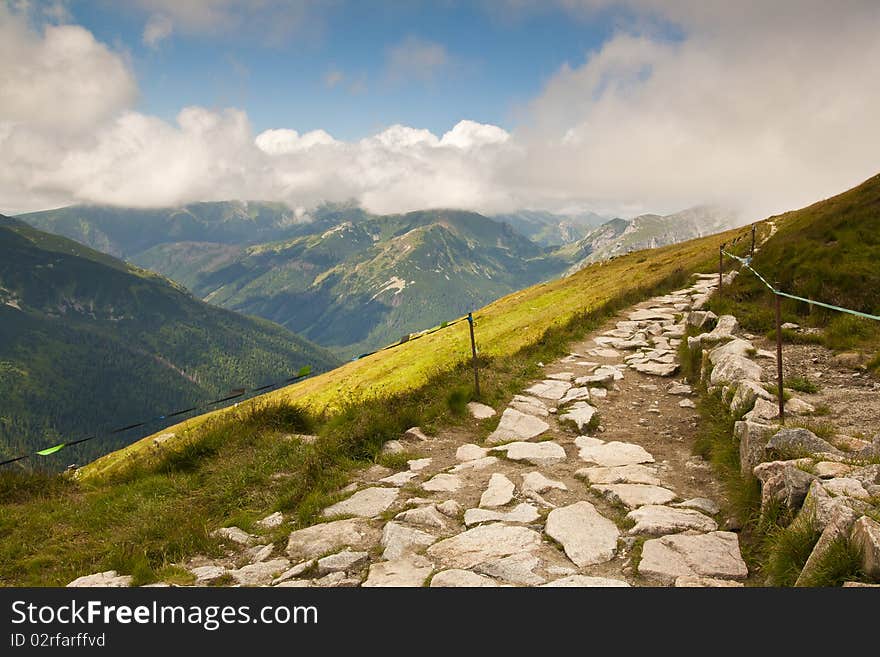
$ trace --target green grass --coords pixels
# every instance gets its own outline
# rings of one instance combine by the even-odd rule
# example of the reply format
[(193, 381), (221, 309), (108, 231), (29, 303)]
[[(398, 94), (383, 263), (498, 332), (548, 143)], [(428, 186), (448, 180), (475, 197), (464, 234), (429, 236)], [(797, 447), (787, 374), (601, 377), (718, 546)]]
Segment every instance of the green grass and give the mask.
[(811, 566), (810, 570), (800, 582), (800, 586), (813, 587), (835, 587), (840, 586), (847, 581), (871, 581), (863, 570), (861, 554), (858, 548), (852, 541), (845, 537), (841, 537), (831, 543), (827, 548)]
[(818, 385), (805, 376), (799, 375), (792, 375), (784, 379), (784, 387), (792, 390), (808, 394), (813, 394), (818, 393), (820, 389)]
[(821, 533), (812, 523), (803, 518), (785, 527), (776, 526), (767, 533), (764, 548), (766, 555), (762, 570), (766, 577), (768, 585), (777, 586), (793, 586), (800, 574), (815, 545), (818, 541)]

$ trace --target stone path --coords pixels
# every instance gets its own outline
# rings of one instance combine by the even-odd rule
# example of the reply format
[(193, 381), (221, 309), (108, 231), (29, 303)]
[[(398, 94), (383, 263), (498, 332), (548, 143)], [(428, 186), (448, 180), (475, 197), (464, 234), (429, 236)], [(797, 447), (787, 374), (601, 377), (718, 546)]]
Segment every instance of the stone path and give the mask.
[(693, 286), (635, 305), (572, 349), (572, 353), (544, 367), (544, 379), (531, 383), (502, 410), (470, 404), (475, 423), (498, 423), (483, 442), (457, 428), (427, 440), (418, 430), (400, 438), (405, 450), (420, 454), (400, 473), (374, 465), (347, 488), (353, 494), (323, 511), (326, 522), (291, 533), (283, 556), (235, 527), (219, 530), (238, 555), (248, 554), (253, 562), (237, 568), (196, 560), (188, 564), (200, 584), (225, 575), (239, 585), (313, 586), (737, 586), (748, 574), (735, 533), (719, 530), (719, 491), (706, 463), (690, 454), (696, 420), (689, 386), (677, 379), (677, 348), (685, 334), (685, 316), (703, 306), (717, 283), (716, 274), (697, 274)]

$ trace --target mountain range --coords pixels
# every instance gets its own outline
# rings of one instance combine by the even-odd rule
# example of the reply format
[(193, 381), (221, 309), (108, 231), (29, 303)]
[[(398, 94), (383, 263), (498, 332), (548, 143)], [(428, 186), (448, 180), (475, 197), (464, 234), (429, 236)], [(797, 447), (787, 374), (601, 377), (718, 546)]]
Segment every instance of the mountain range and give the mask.
[(529, 285), (552, 279), (588, 263), (634, 249), (669, 244), (733, 226), (736, 218), (723, 210), (701, 207), (664, 217), (653, 215), (609, 220), (590, 212), (565, 216), (531, 210), (490, 217), (460, 210), (436, 209), (396, 215), (374, 215), (353, 204), (327, 204), (303, 213), (275, 203), (235, 201), (193, 204), (175, 208), (143, 210), (80, 206), (23, 215), (19, 218), (39, 228), (64, 235), (168, 277), (211, 304), (270, 319), (347, 359), (460, 315)]
[[(323, 372), (339, 364), (334, 355), (267, 320), (243, 316), (200, 301), (176, 283), (60, 236), (39, 231), (21, 221), (0, 215), (0, 391), (0, 460), (34, 449), (191, 405), (240, 386), (253, 386), (288, 377), (306, 365)], [(82, 462), (145, 435), (131, 430), (112, 438), (105, 435), (71, 449), (65, 458)], [(143, 429), (154, 432), (156, 424)]]

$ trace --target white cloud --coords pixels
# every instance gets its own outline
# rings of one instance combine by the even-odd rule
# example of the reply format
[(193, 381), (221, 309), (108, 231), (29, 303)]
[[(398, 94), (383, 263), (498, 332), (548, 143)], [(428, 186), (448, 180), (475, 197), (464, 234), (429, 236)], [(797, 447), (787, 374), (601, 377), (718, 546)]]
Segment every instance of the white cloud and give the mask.
[(61, 132), (87, 127), (111, 116), (132, 102), (136, 93), (136, 82), (122, 57), (97, 41), (89, 31), (74, 25), (47, 25), (41, 35), (30, 29), (22, 15), (10, 12), (4, 4), (0, 5), (0, 121), (24, 122)]
[(429, 82), (450, 65), (451, 61), (445, 47), (441, 44), (410, 36), (388, 50), (386, 57), (386, 75), (389, 81), (396, 83), (410, 81)]
[[(0, 201), (7, 213), (77, 202), (146, 206), (235, 198), (264, 198), (306, 208), (325, 200), (357, 199), (376, 212), (397, 212), (427, 207), (456, 206), (490, 212), (522, 207), (553, 209), (584, 207), (610, 212), (669, 211), (711, 201), (743, 207), (755, 218), (831, 196), (880, 170), (880, 127), (876, 121), (880, 84), (874, 65), (880, 60), (880, 5), (874, 2), (823, 3), (816, 0), (738, 3), (625, 1), (636, 21), (620, 23), (620, 31), (595, 51), (560, 68), (531, 103), (520, 125), (510, 133), (500, 127), (464, 120), (441, 136), (415, 126), (393, 125), (359, 141), (341, 142), (322, 130), (301, 133), (287, 125), (255, 134), (244, 111), (184, 108), (173, 123), (132, 111), (136, 87), (123, 58), (76, 26), (50, 27), (38, 34), (7, 12), (0, 21), (0, 126)], [(440, 70), (449, 55), (416, 57), (407, 79), (420, 79), (414, 71)], [(559, 0), (575, 14), (606, 9), (608, 2)], [(678, 24), (676, 39), (657, 20)], [(177, 30), (179, 14), (169, 14)]]
[(172, 35), (174, 25), (172, 20), (167, 16), (163, 14), (154, 14), (149, 19), (143, 31), (142, 39), (145, 44), (152, 48), (158, 47), (159, 43)]

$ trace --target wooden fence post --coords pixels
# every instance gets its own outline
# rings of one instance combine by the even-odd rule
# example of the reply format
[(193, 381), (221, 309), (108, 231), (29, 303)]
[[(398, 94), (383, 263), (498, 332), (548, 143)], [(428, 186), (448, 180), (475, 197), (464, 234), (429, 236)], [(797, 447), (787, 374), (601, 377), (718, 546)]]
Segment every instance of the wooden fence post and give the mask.
[(756, 235), (756, 226), (752, 224), (751, 231), (751, 243), (750, 256), (754, 255)]
[(477, 353), (475, 344), (474, 325), (474, 321), (472, 313), (469, 312), (468, 318), (472, 351), (472, 359), (474, 374), (475, 394), (478, 399), (481, 395), (480, 392), (477, 357)]
[[(782, 353), (782, 339), (781, 316), (781, 305), (780, 296), (774, 292), (775, 306), (776, 332), (776, 350), (777, 368), (778, 388), (777, 392), (778, 396), (778, 408), (781, 424), (785, 425), (784, 394), (783, 370)], [(779, 288), (779, 282), (774, 282), (774, 290)]]

